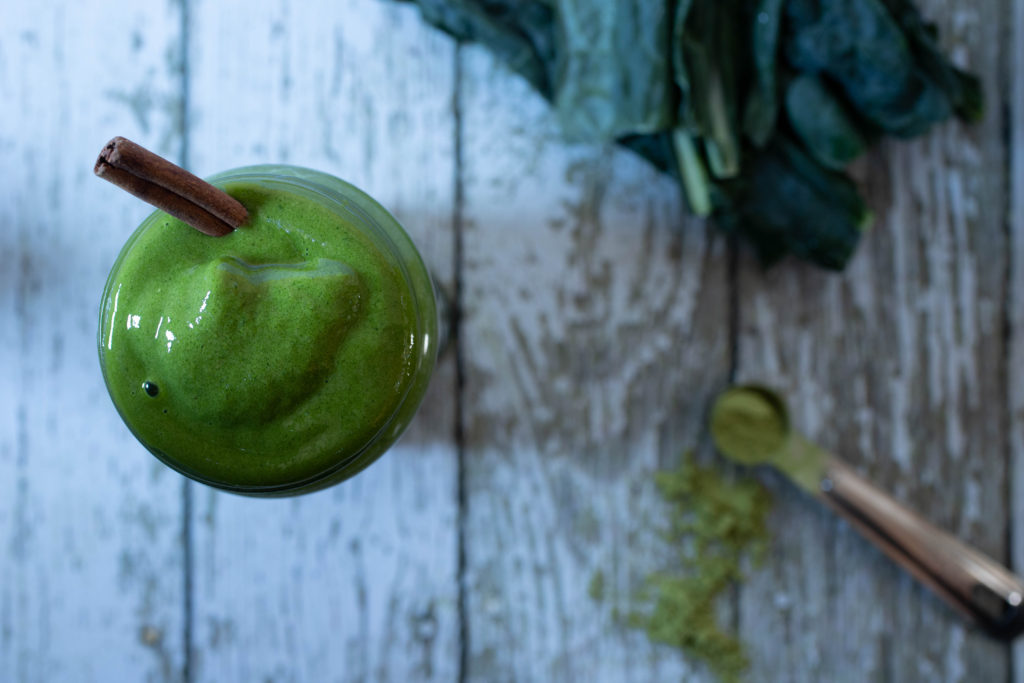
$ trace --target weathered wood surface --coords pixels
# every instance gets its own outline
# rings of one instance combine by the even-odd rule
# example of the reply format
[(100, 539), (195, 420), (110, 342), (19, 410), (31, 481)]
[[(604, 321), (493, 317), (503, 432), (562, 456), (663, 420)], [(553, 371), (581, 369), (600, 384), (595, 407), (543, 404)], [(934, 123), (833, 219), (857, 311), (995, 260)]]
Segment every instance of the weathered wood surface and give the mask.
[[(1021, 67), (1024, 63), (1024, 2), (1015, 0), (1008, 11), (1008, 47), (1004, 62), (1007, 72), (1004, 80), (1007, 105), (1007, 125), (1009, 149), (1008, 212), (1007, 222), (1009, 235), (1010, 281), (1008, 296), (1008, 361), (1007, 400), (1011, 427), (1009, 436), (1010, 464), (1008, 483), (1010, 494), (1008, 535), (1013, 566), (1024, 572), (1024, 455), (1024, 384), (1013, 375), (1024, 366), (1024, 288), (1024, 146), (1024, 78)], [(1012, 680), (1016, 683), (1024, 683), (1024, 639), (1018, 639), (1012, 651)]]
[[(783, 389), (792, 399), (794, 423), (811, 437), (849, 459), (856, 468), (932, 520), (1002, 561), (1009, 561), (1006, 530), (1011, 506), (1007, 484), (1008, 424), (1003, 399), (1014, 368), (1007, 365), (1006, 328), (1008, 260), (1003, 90), (1006, 5), (999, 3), (928, 2), (923, 8), (938, 21), (943, 40), (958, 60), (983, 75), (990, 100), (984, 122), (969, 128), (953, 122), (910, 144), (888, 144), (861, 168), (870, 201), (880, 217), (848, 270), (839, 277), (789, 263), (765, 275), (748, 262), (740, 270), (738, 379), (762, 381)], [(1009, 648), (965, 627), (961, 618), (911, 580), (846, 525), (777, 478), (770, 479), (778, 501), (774, 522), (778, 535), (770, 565), (741, 591), (740, 632), (753, 644), (758, 680), (999, 681), (1009, 678)]]
[[(51, 1), (0, 8), (0, 432), (0, 681), (393, 681), (707, 680), (704, 670), (611, 619), (646, 572), (663, 567), (669, 552), (656, 537), (661, 510), (650, 477), (692, 446), (709, 456), (703, 421), (708, 399), (731, 377), (769, 381), (791, 393), (797, 425), (937, 522), (1002, 560), (1024, 567), (1024, 393), (1014, 374), (1024, 363), (1024, 82), (1024, 1), (930, 0), (922, 4), (959, 60), (984, 74), (991, 103), (985, 123), (971, 129), (952, 123), (916, 143), (887, 145), (861, 168), (878, 220), (847, 274), (834, 277), (791, 262), (765, 274), (743, 253), (733, 269), (725, 240), (683, 215), (675, 186), (622, 150), (561, 144), (551, 111), (527, 86), (477, 47), (459, 47), (422, 23), (413, 8), (374, 0), (127, 3)], [(95, 310), (107, 268), (146, 208), (91, 176), (91, 164), (102, 142), (123, 133), (205, 174), (250, 162), (289, 162), (333, 171), (376, 195), (409, 229), (441, 283), (458, 293), (463, 319), (454, 354), (444, 362), (418, 421), (397, 448), (360, 476), (332, 490), (295, 500), (251, 501), (186, 484), (134, 443), (105, 396), (94, 355)], [(767, 474), (778, 501), (772, 559), (737, 596), (730, 617), (750, 647), (757, 681), (1024, 681), (1024, 653), (976, 634), (835, 518)], [(606, 600), (590, 600), (587, 585), (598, 568), (606, 577)]]
[(624, 151), (560, 144), (552, 111), (523, 81), (509, 78), (480, 47), (463, 50), (461, 64), (464, 198), (463, 327), (466, 504), (467, 676), (473, 680), (677, 680), (690, 671), (678, 655), (612, 623), (610, 604), (591, 601), (586, 590), (595, 570), (606, 575), (612, 604), (619, 603), (665, 558), (652, 533), (661, 511), (651, 482), (654, 470), (677, 463), (682, 451), (697, 445), (707, 399), (726, 384), (729, 368), (728, 319), (728, 260), (723, 239), (710, 240), (703, 224), (685, 219), (673, 184)]
[[(158, 465), (129, 434), (109, 404), (99, 371), (95, 342), (97, 306), (109, 266), (132, 228), (145, 213), (136, 200), (92, 177), (92, 165), (101, 145), (116, 132), (168, 153), (180, 143), (180, 10), (150, 3), (112, 7), (107, 3), (5, 3), (0, 10), (0, 277), (0, 563), (0, 681), (174, 680), (184, 663), (184, 567), (182, 557), (181, 478)], [(97, 36), (110, 38), (98, 50)]]

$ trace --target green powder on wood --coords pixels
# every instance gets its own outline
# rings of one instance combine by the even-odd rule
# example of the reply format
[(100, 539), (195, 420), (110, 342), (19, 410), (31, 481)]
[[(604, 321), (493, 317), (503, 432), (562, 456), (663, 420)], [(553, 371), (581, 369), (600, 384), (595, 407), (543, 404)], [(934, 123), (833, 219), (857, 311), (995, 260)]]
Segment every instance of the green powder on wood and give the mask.
[(588, 595), (596, 602), (600, 602), (604, 600), (605, 594), (605, 580), (604, 573), (599, 569), (592, 574), (588, 587)]
[[(722, 682), (738, 681), (750, 665), (743, 644), (718, 621), (718, 605), (723, 594), (744, 578), (743, 568), (749, 562), (760, 563), (770, 539), (766, 520), (772, 501), (766, 489), (753, 479), (734, 480), (715, 467), (698, 465), (691, 454), (687, 454), (677, 469), (658, 473), (654, 482), (669, 507), (665, 537), (677, 551), (669, 568), (649, 575), (627, 614), (627, 624), (645, 630), (651, 640), (679, 648), (689, 658), (703, 662)], [(604, 577), (601, 573), (599, 581), (603, 595)]]

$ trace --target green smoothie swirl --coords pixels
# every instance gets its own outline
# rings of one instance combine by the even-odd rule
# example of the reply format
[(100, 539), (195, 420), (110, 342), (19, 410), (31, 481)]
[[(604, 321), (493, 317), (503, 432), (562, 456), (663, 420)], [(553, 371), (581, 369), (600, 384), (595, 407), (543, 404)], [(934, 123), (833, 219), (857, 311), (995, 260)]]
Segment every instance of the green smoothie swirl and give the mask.
[(330, 176), (292, 167), (252, 167), (210, 179), (244, 204), (251, 218), (244, 226), (224, 237), (209, 237), (159, 211), (150, 216), (129, 240), (111, 271), (101, 304), (99, 342), (101, 364), (110, 395), (129, 428), (150, 451), (182, 473), (214, 486), (257, 495), (292, 494), (332, 484), (365, 467), (397, 438), (419, 405), (436, 356), (437, 323), (432, 287), (418, 255), (397, 223), (368, 196)]

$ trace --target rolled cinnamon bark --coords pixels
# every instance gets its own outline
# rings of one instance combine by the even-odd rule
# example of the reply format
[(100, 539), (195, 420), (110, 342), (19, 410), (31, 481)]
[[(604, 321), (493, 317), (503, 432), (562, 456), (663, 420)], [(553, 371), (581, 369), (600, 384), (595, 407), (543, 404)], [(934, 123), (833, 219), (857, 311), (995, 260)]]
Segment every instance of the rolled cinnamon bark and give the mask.
[(208, 235), (221, 236), (228, 234), (247, 220), (248, 215), (244, 206), (228, 194), (160, 156), (123, 137), (114, 137), (102, 150), (94, 168), (95, 174)]

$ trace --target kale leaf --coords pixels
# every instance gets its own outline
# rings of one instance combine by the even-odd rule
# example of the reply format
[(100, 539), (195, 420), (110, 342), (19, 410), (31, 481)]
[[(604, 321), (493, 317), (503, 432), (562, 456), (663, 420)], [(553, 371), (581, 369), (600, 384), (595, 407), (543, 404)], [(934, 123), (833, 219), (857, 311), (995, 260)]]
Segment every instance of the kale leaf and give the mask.
[(843, 167), (884, 135), (911, 137), (954, 115), (976, 122), (984, 112), (980, 80), (952, 65), (939, 48), (934, 27), (926, 22), (911, 0), (404, 0), (418, 5), (425, 19), (460, 40), (481, 42), (553, 104), (566, 138), (578, 141), (615, 140), (678, 179), (690, 209), (698, 215), (712, 215), (720, 226), (744, 236), (767, 265), (790, 253), (829, 269), (844, 268), (872, 217)]
[(869, 132), (861, 130), (843, 100), (830, 91), (828, 84), (815, 75), (804, 74), (790, 81), (786, 93), (786, 110), (790, 124), (809, 152), (823, 166), (836, 170), (841, 170), (866, 149)]
[(795, 141), (779, 134), (765, 148), (752, 156), (742, 177), (723, 187), (731, 201), (720, 213), (719, 220), (725, 227), (735, 230), (753, 245), (764, 263), (771, 264), (789, 253), (829, 269), (841, 269), (855, 250), (861, 234), (870, 225), (872, 217), (852, 182), (845, 175), (822, 167)]
[(617, 2), (595, 2), (591, 0), (554, 0), (558, 54), (554, 101), (563, 132), (568, 139), (576, 141), (613, 140), (620, 136), (658, 132), (672, 127), (674, 120), (674, 97), (668, 52), (670, 37), (666, 3), (647, 0), (621, 0)]

